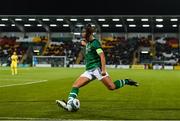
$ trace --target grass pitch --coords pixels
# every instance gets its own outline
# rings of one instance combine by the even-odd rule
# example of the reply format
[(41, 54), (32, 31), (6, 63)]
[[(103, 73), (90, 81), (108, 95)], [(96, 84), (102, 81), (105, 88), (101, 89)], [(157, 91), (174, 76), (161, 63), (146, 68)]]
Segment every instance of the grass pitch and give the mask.
[(55, 99), (67, 99), (70, 90), (72, 85), (75, 80), (80, 74), (84, 72), (84, 69), (58, 68), (19, 68), (19, 74), (15, 76), (11, 76), (10, 68), (4, 68), (0, 67), (0, 119), (21, 119), (25, 118), (64, 119), (83, 119), (110, 120), (139, 119), (180, 119), (180, 71), (152, 70), (130, 70), (112, 69), (108, 69), (108, 72), (113, 80), (119, 79), (130, 78), (136, 80), (140, 83), (140, 87), (134, 87), (126, 86), (118, 90), (112, 91), (107, 90), (106, 88), (100, 81), (96, 80), (93, 81), (86, 86), (81, 88), (78, 98), (81, 103), (81, 107), (79, 111), (75, 112), (67, 112), (59, 108), (55, 103)]

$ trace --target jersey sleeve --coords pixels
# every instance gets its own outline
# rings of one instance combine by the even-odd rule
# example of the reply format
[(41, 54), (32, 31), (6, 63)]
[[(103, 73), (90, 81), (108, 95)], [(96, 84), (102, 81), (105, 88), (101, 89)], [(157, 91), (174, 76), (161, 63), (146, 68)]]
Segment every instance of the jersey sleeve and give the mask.
[(97, 40), (95, 40), (92, 45), (95, 50), (100, 49), (98, 48), (102, 48), (101, 45), (101, 43)]
[(16, 56), (16, 60), (18, 60), (18, 56)]
[(96, 51), (98, 55), (103, 52), (101, 45), (101, 43), (97, 40), (96, 40), (93, 42), (93, 46)]

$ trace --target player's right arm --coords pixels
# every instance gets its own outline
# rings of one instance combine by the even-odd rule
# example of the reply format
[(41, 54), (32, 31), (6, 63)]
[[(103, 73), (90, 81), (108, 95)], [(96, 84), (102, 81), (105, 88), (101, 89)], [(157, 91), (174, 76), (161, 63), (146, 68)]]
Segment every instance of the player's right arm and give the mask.
[(13, 61), (13, 54), (10, 58), (11, 62)]
[(87, 42), (84, 40), (82, 40), (81, 43), (82, 46), (86, 46)]

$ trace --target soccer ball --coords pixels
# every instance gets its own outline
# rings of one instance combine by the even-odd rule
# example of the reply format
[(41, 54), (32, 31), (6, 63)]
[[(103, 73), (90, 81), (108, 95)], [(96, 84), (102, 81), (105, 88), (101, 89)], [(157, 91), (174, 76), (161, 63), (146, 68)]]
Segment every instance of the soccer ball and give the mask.
[(70, 99), (67, 103), (67, 107), (68, 111), (73, 112), (77, 111), (78, 109), (79, 111), (80, 105), (80, 101), (77, 99)]

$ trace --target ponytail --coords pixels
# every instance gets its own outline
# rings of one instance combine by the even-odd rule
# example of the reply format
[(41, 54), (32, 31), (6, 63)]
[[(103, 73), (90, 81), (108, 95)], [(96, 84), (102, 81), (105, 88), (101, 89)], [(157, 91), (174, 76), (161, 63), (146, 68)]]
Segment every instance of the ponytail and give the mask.
[(89, 41), (91, 35), (93, 34), (94, 30), (91, 26), (91, 24), (88, 24), (85, 29), (86, 31), (86, 40)]

